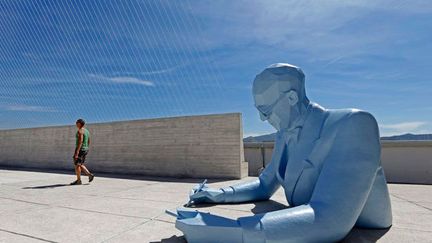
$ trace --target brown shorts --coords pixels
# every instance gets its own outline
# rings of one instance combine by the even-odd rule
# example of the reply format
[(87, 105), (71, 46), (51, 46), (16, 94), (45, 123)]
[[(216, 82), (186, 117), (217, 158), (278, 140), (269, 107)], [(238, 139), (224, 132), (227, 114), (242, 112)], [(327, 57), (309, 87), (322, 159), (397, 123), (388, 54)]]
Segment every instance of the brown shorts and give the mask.
[(76, 160), (74, 157), (74, 164), (76, 165), (80, 164), (84, 164), (85, 163), (86, 155), (88, 154), (88, 150), (80, 150), (78, 156), (78, 157)]

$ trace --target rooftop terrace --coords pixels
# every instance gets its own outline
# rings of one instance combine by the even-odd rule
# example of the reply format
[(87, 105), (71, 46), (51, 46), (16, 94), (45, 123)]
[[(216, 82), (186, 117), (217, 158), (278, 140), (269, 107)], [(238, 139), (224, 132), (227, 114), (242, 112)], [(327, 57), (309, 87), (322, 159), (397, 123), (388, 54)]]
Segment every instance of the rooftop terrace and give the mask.
[[(187, 201), (187, 194), (191, 187), (200, 180), (186, 180), (140, 177), (124, 179), (98, 176), (93, 183), (80, 186), (68, 186), (68, 182), (73, 180), (74, 176), (66, 174), (34, 172), (10, 170), (0, 170), (0, 238), (0, 242), (185, 242), (180, 231), (176, 230), (174, 226), (175, 219), (165, 214), (165, 209), (173, 210)], [(389, 184), (393, 209), (394, 225), (388, 230), (374, 230), (354, 229), (344, 241), (353, 242), (430, 242), (432, 238), (432, 186), (417, 185)], [(232, 218), (285, 208), (287, 204), (282, 191), (280, 189), (270, 201), (247, 204), (225, 205), (206, 205), (198, 209)], [(210, 186), (215, 187), (232, 184), (239, 181), (210, 181)]]

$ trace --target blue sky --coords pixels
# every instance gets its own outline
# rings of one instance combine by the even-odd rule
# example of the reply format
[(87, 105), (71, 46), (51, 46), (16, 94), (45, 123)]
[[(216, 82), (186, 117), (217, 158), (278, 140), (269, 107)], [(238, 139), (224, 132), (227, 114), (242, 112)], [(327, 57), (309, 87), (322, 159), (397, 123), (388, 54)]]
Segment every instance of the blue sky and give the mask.
[(354, 107), (370, 111), (377, 118), (383, 135), (406, 133), (432, 133), (432, 107), (429, 102), (432, 92), (432, 33), (432, 2), (428, 1), (228, 1), (82, 1), (0, 1), (0, 129), (69, 124), (82, 117), (91, 122), (230, 112), (243, 112), (245, 136), (274, 132), (268, 124), (261, 122), (253, 106), (251, 87), (254, 76), (267, 66), (277, 62), (287, 62), (301, 67), (305, 71), (307, 93), (310, 99), (328, 108)]

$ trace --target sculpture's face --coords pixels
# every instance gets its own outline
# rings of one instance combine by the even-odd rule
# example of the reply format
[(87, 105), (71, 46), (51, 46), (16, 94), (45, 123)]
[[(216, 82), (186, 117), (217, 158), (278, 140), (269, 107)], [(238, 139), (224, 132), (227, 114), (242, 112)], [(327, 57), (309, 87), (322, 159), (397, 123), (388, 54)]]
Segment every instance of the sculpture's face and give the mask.
[(298, 72), (295, 68), (287, 67), (278, 68), (271, 67), (266, 69), (255, 78), (253, 86), (253, 95), (256, 107), (260, 114), (261, 120), (267, 121), (278, 131), (289, 127), (291, 121), (296, 119), (297, 113), (292, 112), (293, 107), (298, 101), (298, 95), (290, 80), (297, 78)]
[(254, 93), (255, 105), (259, 112), (261, 120), (269, 122), (276, 130), (280, 130), (288, 126), (290, 118), (290, 105), (287, 104), (286, 99), (286, 93), (284, 93), (279, 90), (277, 82), (273, 82), (273, 84), (262, 92), (255, 94)]

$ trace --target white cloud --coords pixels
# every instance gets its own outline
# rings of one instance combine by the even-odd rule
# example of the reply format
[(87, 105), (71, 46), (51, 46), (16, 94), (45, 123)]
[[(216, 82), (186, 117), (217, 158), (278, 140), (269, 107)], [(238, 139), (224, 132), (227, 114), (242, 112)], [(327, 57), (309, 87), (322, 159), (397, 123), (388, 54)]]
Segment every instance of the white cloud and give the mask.
[(142, 85), (147, 86), (154, 86), (154, 84), (152, 81), (140, 79), (135, 77), (121, 76), (115, 77), (111, 77), (95, 74), (89, 74), (88, 76), (92, 78), (102, 80), (111, 82), (116, 83), (125, 84), (125, 83)]
[(414, 130), (428, 123), (425, 122), (418, 121), (414, 122), (406, 122), (394, 124), (384, 124), (379, 127), (385, 128), (399, 130), (403, 131), (404, 130)]
[(396, 135), (408, 133), (424, 133), (425, 130), (421, 130), (423, 129), (421, 128), (429, 123), (422, 121), (415, 121), (411, 122), (406, 122), (391, 124), (380, 124), (379, 126), (381, 130), (382, 135), (386, 136), (391, 135)]
[(187, 65), (189, 63), (185, 63), (178, 65), (167, 68), (162, 69), (152, 70), (141, 72), (132, 72), (128, 71), (124, 72), (125, 71), (119, 72), (115, 72), (112, 74), (117, 75), (152, 75), (169, 73), (174, 71), (178, 69)]
[(57, 112), (57, 110), (53, 108), (49, 107), (41, 106), (37, 106), (21, 104), (9, 104), (5, 105), (0, 105), (0, 107), (2, 110), (11, 111), (19, 111), (38, 112)]

